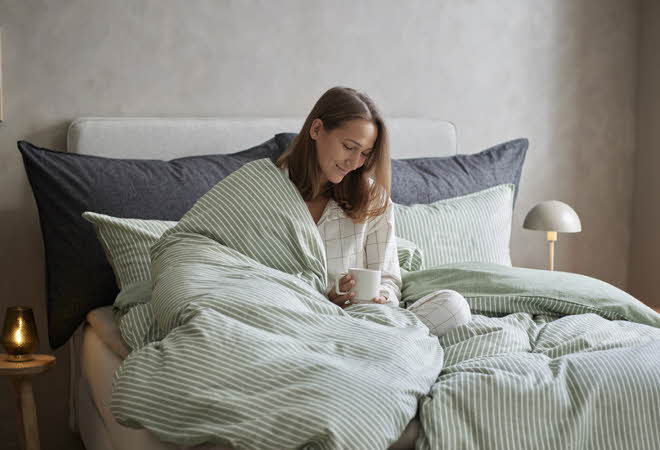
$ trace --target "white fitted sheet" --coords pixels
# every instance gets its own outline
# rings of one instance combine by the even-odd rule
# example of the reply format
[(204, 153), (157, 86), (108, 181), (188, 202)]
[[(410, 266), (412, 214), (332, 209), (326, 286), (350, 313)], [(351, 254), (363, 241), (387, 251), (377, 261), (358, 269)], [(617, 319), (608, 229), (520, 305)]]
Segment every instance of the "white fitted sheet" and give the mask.
[[(147, 430), (124, 427), (116, 422), (109, 409), (112, 390), (112, 380), (114, 373), (127, 353), (127, 349), (121, 340), (119, 332), (113, 321), (110, 307), (103, 307), (90, 312), (87, 323), (82, 330), (82, 342), (80, 352), (80, 362), (81, 378), (78, 384), (78, 421), (80, 433), (87, 450), (167, 450), (184, 448), (160, 441)], [(413, 419), (397, 442), (389, 448), (393, 450), (412, 449), (419, 430), (419, 421)], [(206, 445), (193, 447), (197, 450), (229, 450), (225, 447)]]
[(88, 313), (86, 318), (88, 323), (91, 325), (98, 336), (108, 348), (122, 360), (128, 356), (129, 350), (121, 338), (121, 334), (113, 319), (112, 306), (104, 306), (93, 310)]

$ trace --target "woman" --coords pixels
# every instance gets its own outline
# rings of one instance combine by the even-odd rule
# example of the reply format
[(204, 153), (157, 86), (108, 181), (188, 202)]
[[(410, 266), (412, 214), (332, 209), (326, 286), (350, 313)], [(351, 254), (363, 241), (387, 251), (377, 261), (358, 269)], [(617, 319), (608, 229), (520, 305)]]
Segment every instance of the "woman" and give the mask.
[[(354, 293), (341, 295), (335, 289), (335, 279), (351, 267), (381, 270), (381, 285), (379, 295), (371, 301), (398, 307), (401, 295), (401, 278), (394, 231), (394, 212), (390, 197), (391, 167), (387, 129), (380, 113), (373, 102), (367, 95), (345, 87), (333, 87), (321, 96), (306, 119), (301, 131), (284, 154), (277, 160), (277, 166), (287, 172), (292, 182), (296, 185), (307, 205), (326, 247), (328, 284), (326, 294), (330, 301), (343, 308), (351, 306)], [(452, 328), (470, 320), (470, 311), (464, 298), (454, 291), (445, 290), (430, 294), (414, 303), (408, 309), (414, 312), (426, 311), (418, 316), (434, 334), (440, 335)], [(340, 291), (345, 292), (356, 285), (350, 275), (344, 275), (339, 282)]]

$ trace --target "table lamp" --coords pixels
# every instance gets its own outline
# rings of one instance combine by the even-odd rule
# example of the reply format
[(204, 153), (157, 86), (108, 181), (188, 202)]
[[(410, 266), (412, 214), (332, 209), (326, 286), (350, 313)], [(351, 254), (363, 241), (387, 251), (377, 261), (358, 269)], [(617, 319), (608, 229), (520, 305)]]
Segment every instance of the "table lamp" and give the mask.
[(549, 245), (549, 270), (554, 270), (554, 244), (557, 239), (557, 232), (568, 233), (580, 232), (582, 229), (580, 220), (576, 212), (567, 204), (560, 201), (551, 200), (542, 202), (533, 207), (527, 214), (523, 224), (523, 228), (528, 229), (546, 231)]
[(2, 335), (2, 344), (7, 352), (9, 361), (18, 362), (29, 361), (33, 359), (32, 353), (38, 342), (38, 337), (33, 312), (31, 308), (27, 307), (7, 307)]

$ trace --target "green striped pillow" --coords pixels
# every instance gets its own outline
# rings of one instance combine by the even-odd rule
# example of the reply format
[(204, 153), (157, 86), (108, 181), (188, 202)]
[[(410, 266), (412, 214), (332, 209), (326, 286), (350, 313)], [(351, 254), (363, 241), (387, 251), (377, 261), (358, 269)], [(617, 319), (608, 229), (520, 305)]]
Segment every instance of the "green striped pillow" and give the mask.
[(177, 222), (170, 221), (118, 218), (86, 211), (82, 216), (94, 225), (98, 238), (101, 243), (109, 262), (113, 269), (117, 283), (120, 289), (141, 281), (151, 280), (150, 265), (150, 248), (166, 230), (175, 226)]
[(511, 266), (509, 246), (513, 211), (514, 184), (505, 184), (463, 196), (443, 200), (430, 204), (422, 204), (407, 206), (395, 204), (396, 235), (417, 244), (424, 256), (423, 268), (429, 268), (441, 265), (460, 262), (488, 262)]
[[(98, 239), (101, 243), (107, 258), (113, 269), (117, 283), (120, 289), (140, 281), (146, 281), (150, 279), (150, 248), (166, 230), (174, 226), (179, 222), (154, 220), (118, 218), (91, 212), (85, 212), (82, 216), (94, 225)], [(423, 257), (417, 245), (405, 239), (397, 238), (398, 259), (402, 270), (411, 271), (420, 270), (423, 264)]]

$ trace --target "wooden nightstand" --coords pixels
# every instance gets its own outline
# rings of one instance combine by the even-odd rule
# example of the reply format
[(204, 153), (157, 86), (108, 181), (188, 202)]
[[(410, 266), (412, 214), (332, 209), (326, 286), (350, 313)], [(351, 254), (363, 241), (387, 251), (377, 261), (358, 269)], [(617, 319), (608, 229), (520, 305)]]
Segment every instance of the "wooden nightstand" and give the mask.
[(13, 362), (7, 361), (7, 354), (0, 354), (0, 375), (10, 377), (16, 394), (17, 404), (17, 420), (19, 431), (19, 439), (24, 449), (29, 450), (37, 450), (40, 448), (39, 435), (35, 403), (32, 388), (32, 382), (31, 377), (36, 374), (43, 373), (55, 365), (55, 356), (37, 354), (33, 355), (34, 359), (30, 361), (20, 362)]

